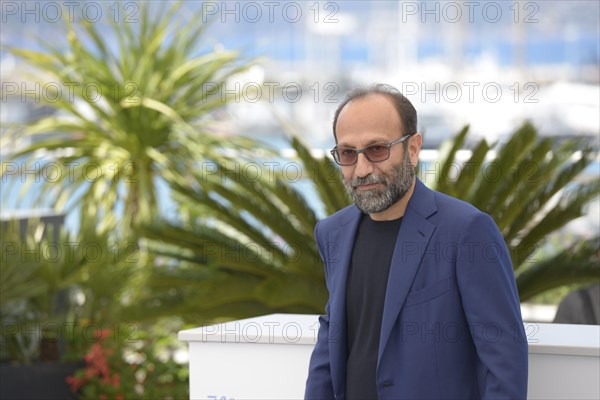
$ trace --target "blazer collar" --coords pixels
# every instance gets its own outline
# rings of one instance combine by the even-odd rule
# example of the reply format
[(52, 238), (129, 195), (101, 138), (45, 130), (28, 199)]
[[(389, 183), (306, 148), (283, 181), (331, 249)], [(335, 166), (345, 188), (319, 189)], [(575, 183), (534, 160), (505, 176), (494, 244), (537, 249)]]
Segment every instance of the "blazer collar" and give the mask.
[(438, 211), (434, 196), (434, 192), (426, 187), (423, 183), (417, 180), (415, 189), (409, 202), (400, 227), (391, 263), (386, 292), (379, 344), (378, 364), (388, 341), (389, 337), (407, 296), (417, 272), (426, 248), (436, 228), (436, 226), (427, 219)]
[(437, 212), (437, 207), (434, 196), (434, 192), (428, 188), (418, 179), (416, 179), (415, 189), (411, 198), (407, 206), (407, 210), (405, 214), (414, 212), (424, 218), (428, 218), (436, 212)]

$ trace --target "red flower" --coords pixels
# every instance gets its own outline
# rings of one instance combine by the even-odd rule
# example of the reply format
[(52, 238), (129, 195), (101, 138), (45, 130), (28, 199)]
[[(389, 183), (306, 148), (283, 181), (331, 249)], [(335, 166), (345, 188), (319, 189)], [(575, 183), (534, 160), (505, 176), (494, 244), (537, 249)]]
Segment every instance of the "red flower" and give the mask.
[(86, 367), (85, 372), (85, 378), (86, 380), (90, 380), (92, 378), (97, 375), (97, 370), (94, 368)]
[(109, 337), (111, 330), (109, 329), (102, 329), (100, 332), (99, 339), (102, 340), (103, 340)]
[[(82, 371), (78, 372), (79, 377), (72, 376), (67, 379), (72, 391), (76, 392), (83, 386), (94, 383), (100, 385), (98, 389), (102, 392), (108, 392), (112, 393), (113, 390), (121, 388), (121, 375), (118, 373), (111, 373), (111, 364), (113, 357), (111, 357), (116, 351), (115, 347), (110, 347), (111, 343), (106, 340), (109, 336), (111, 332), (108, 328), (103, 330), (98, 330), (96, 336), (99, 340), (92, 344), (84, 358), (86, 365)], [(108, 400), (108, 394), (98, 394), (98, 400)], [(115, 399), (120, 400), (124, 400), (123, 394), (117, 394)]]
[(119, 374), (115, 373), (112, 378), (112, 384), (115, 388), (119, 388), (121, 384), (121, 378)]
[(66, 382), (70, 385), (72, 393), (73, 392), (77, 392), (81, 386), (83, 386), (86, 382), (86, 380), (74, 376), (70, 376), (66, 378)]

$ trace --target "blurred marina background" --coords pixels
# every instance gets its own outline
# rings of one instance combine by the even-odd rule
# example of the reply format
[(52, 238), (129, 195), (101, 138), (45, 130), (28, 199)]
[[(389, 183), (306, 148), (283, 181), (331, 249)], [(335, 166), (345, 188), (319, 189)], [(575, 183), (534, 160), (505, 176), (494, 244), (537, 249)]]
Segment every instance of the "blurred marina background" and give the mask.
[[(579, 137), (597, 148), (600, 126), (599, 1), (523, 1), (492, 2), (412, 1), (264, 2), (215, 2), (187, 1), (180, 11), (191, 24), (207, 23), (205, 50), (216, 49), (239, 50), (243, 58), (259, 60), (256, 65), (226, 84), (231, 93), (242, 90), (216, 117), (223, 136), (241, 134), (261, 139), (283, 151), (290, 145), (277, 117), (287, 120), (316, 152), (328, 150), (334, 145), (330, 126), (334, 110), (350, 88), (374, 82), (385, 82), (398, 87), (413, 102), (419, 113), (419, 129), (424, 135), (423, 163), (435, 160), (437, 147), (468, 123), (471, 128), (468, 145), (483, 137), (492, 142), (501, 141), (526, 119), (532, 121), (542, 136)], [(50, 42), (65, 41), (61, 21), (68, 17), (104, 24), (102, 16), (117, 23), (134, 23), (140, 4), (133, 2), (76, 2), (75, 6), (60, 2), (37, 1), (33, 2), (2, 2), (2, 45), (37, 48), (41, 37)], [(4, 129), (7, 124), (22, 122), (52, 111), (43, 105), (44, 90), (28, 80), (20, 61), (3, 50), (1, 54), (2, 92), (1, 122)], [(19, 173), (3, 177), (3, 186), (11, 189), (2, 194), (2, 213), (32, 208), (29, 198), (18, 198), (18, 188), (25, 180), (19, 167)], [(584, 223), (574, 224), (591, 235), (598, 230), (599, 208), (596, 201)], [(19, 145), (2, 138), (1, 155), (3, 160)], [(596, 160), (586, 171), (586, 178), (598, 179), (600, 166)], [(167, 194), (160, 199), (162, 211), (168, 216), (172, 205)], [(77, 216), (69, 215), (67, 227), (77, 227)], [(16, 85), (26, 93), (14, 94)]]

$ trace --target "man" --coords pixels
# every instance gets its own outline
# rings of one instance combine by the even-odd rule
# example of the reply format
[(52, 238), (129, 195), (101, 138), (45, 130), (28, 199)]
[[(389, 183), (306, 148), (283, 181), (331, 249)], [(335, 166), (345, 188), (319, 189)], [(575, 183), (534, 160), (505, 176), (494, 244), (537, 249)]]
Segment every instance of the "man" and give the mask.
[(333, 131), (337, 146), (331, 152), (341, 169), (344, 182), (355, 203), (318, 223), (314, 232), (325, 267), (327, 287), (330, 295), (325, 315), (321, 317), (317, 343), (311, 358), (305, 399), (524, 399), (527, 393), (527, 346), (511, 261), (504, 240), (492, 219), (469, 204), (426, 188), (414, 175), (423, 138), (416, 132), (417, 118), (414, 106), (399, 92), (390, 86), (378, 85), (371, 88), (353, 92), (339, 107), (334, 118)]

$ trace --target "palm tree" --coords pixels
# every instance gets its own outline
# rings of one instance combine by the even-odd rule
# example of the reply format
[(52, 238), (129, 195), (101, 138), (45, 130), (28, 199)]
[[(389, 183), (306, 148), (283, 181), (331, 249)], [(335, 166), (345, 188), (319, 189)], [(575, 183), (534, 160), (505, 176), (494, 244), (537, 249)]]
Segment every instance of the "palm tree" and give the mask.
[[(327, 216), (351, 203), (339, 178), (336, 165), (328, 158), (315, 158), (298, 139), (293, 138), (291, 143), (297, 154), (297, 160), (268, 161), (280, 168), (272, 174), (262, 173), (260, 179), (249, 179), (226, 165), (219, 167), (219, 172), (207, 176), (198, 171), (193, 173), (197, 183), (193, 185), (170, 182), (180, 202), (193, 216), (182, 223), (162, 221), (146, 228), (141, 232), (149, 241), (149, 251), (163, 261), (162, 265), (157, 265), (146, 283), (139, 286), (143, 289), (137, 302), (149, 305), (143, 309), (130, 310), (134, 318), (142, 319), (165, 315), (178, 315), (191, 322), (210, 321), (222, 318), (238, 318), (276, 312), (301, 313), (320, 313), (328, 296), (323, 277), (322, 264), (313, 236), (314, 227), (317, 221), (317, 211), (311, 207), (305, 195), (310, 191)], [(292, 162), (307, 175), (303, 182), (294, 183), (296, 176), (286, 178), (284, 171)]]
[[(182, 145), (183, 139), (195, 146), (193, 157), (221, 159), (219, 151), (223, 140), (207, 129), (208, 117), (227, 100), (222, 91), (226, 81), (250, 65), (241, 63), (236, 52), (207, 49), (203, 36), (207, 25), (199, 22), (204, 18), (194, 18), (194, 23), (189, 23), (179, 11), (180, 3), (167, 7), (167, 2), (152, 7), (150, 2), (141, 2), (139, 23), (116, 23), (109, 19), (100, 25), (84, 21), (73, 25), (65, 19), (68, 42), (65, 49), (58, 44), (43, 43), (43, 51), (12, 48), (7, 49), (31, 66), (37, 74), (31, 78), (49, 91), (44, 98), (57, 99), (47, 104), (56, 113), (14, 129), (13, 133), (20, 142), (30, 143), (17, 151), (12, 157), (29, 165), (40, 161), (39, 149), (63, 169), (45, 183), (38, 195), (38, 202), (49, 202), (56, 208), (70, 210), (78, 204), (82, 209), (81, 221), (95, 224), (100, 232), (119, 227), (125, 235), (141, 221), (146, 221), (157, 213), (157, 179), (172, 172), (164, 168), (169, 159), (184, 164), (192, 162), (190, 150)], [(248, 142), (231, 138), (243, 147)]]
[(541, 257), (541, 250), (549, 237), (571, 221), (583, 215), (586, 207), (600, 192), (600, 182), (596, 179), (579, 183), (580, 175), (593, 159), (591, 148), (583, 146), (578, 140), (568, 140), (560, 144), (549, 138), (539, 140), (535, 128), (526, 122), (493, 154), (491, 147), (485, 140), (481, 140), (474, 148), (469, 159), (463, 163), (457, 160), (457, 152), (464, 144), (468, 131), (468, 125), (450, 142), (446, 144), (440, 163), (440, 173), (432, 184), (435, 189), (466, 201), (492, 216), (501, 231), (510, 250), (521, 301), (526, 300), (544, 291), (565, 285), (600, 279), (600, 265), (598, 261), (599, 237), (577, 241), (575, 245), (560, 248), (549, 255)]
[[(252, 180), (226, 169), (213, 175), (213, 180), (194, 172), (196, 184), (171, 182), (181, 204), (193, 217), (179, 223), (162, 221), (144, 229), (142, 233), (148, 240), (148, 249), (162, 260), (145, 283), (137, 301), (150, 305), (134, 314), (140, 319), (163, 315), (178, 315), (193, 323), (246, 317), (277, 312), (321, 313), (327, 298), (321, 261), (314, 243), (313, 231), (318, 215), (304, 195), (314, 193), (311, 203), (322, 207), (326, 216), (350, 203), (334, 163), (329, 158), (315, 158), (300, 141), (293, 137), (292, 145), (308, 178), (302, 185), (280, 178)], [(507, 143), (497, 148), (493, 161), (500, 174), (513, 179), (490, 179), (484, 172), (486, 158), (492, 155), (491, 147), (483, 140), (476, 146), (469, 160), (462, 164), (459, 177), (451, 177), (452, 166), (457, 165), (456, 152), (463, 144), (468, 131), (467, 126), (446, 146), (435, 188), (471, 202), (494, 218), (509, 245), (522, 301), (542, 291), (568, 284), (598, 279), (600, 272), (597, 251), (597, 238), (571, 248), (562, 248), (553, 255), (534, 262), (530, 259), (533, 250), (542, 246), (548, 236), (582, 214), (584, 206), (599, 193), (598, 182), (577, 184), (574, 180), (590, 162), (590, 149), (583, 149), (579, 159), (571, 157), (580, 146), (573, 140), (560, 145), (549, 139), (539, 140), (533, 127), (527, 123), (515, 132)], [(239, 178), (222, 180), (223, 176)]]

